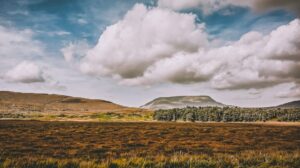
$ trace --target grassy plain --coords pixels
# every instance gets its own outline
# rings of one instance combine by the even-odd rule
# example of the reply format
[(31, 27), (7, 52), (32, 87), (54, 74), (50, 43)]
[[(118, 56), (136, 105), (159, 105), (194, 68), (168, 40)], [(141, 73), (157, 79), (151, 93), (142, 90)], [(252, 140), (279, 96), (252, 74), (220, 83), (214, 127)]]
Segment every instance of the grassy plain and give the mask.
[(34, 121), (0, 121), (0, 168), (13, 167), (179, 167), (296, 167), (300, 167), (300, 125), (249, 124), (243, 123), (193, 123), (127, 122), (56, 122)]
[(132, 121), (136, 122), (147, 121), (153, 121), (153, 112), (149, 110), (144, 109), (132, 108), (125, 108), (123, 109), (116, 110), (112, 110), (97, 112), (74, 113), (72, 112), (51, 112), (47, 113), (43, 112), (44, 113), (38, 112), (27, 112), (15, 113), (17, 112), (11, 113), (0, 113), (0, 121), (3, 120), (27, 120), (50, 121), (80, 121), (99, 122), (97, 121), (104, 122), (127, 122)]

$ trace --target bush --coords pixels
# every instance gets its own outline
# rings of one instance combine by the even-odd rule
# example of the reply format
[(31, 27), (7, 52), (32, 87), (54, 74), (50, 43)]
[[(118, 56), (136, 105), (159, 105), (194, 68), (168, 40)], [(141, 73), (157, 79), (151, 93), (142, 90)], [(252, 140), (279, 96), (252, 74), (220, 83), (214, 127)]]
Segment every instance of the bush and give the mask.
[(259, 121), (263, 122), (268, 121), (282, 121), (293, 122), (300, 121), (300, 109), (294, 108), (289, 109), (273, 108), (249, 108), (227, 107), (188, 107), (181, 109), (159, 110), (154, 112), (153, 117), (154, 120), (163, 121), (175, 121), (179, 120), (186, 121), (193, 121), (191, 122), (197, 121), (206, 122), (210, 121), (217, 122), (254, 122)]

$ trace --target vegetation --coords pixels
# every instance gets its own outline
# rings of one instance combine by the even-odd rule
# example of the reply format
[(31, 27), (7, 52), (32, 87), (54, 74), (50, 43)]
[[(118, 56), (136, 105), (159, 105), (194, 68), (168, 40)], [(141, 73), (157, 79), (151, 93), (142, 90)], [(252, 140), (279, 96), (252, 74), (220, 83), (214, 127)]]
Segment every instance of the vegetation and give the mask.
[(0, 112), (0, 120), (29, 120), (50, 121), (99, 121), (103, 122), (120, 121), (153, 121), (153, 112), (148, 110), (139, 109), (131, 108), (133, 109), (127, 108), (129, 109), (117, 111), (89, 113), (68, 113), (64, 112), (52, 113), (28, 112), (16, 113), (10, 113)]
[(10, 168), (14, 167), (23, 168), (138, 168), (136, 167), (145, 168), (192, 168), (196, 167), (203, 168), (246, 168), (250, 167), (265, 168), (300, 168), (300, 153), (298, 152), (289, 153), (285, 152), (265, 152), (247, 151), (237, 154), (217, 154), (213, 155), (201, 154), (197, 155), (181, 154), (180, 153), (169, 156), (160, 155), (147, 157), (132, 157), (112, 158), (106, 161), (92, 160), (70, 159), (37, 158), (26, 158), (0, 159), (0, 168)]
[(134, 121), (152, 121), (152, 112), (148, 111), (144, 110), (146, 111), (139, 112), (125, 113), (116, 113), (112, 112), (104, 113), (98, 113), (90, 115), (89, 118), (93, 119), (97, 119), (99, 121)]
[(183, 121), (187, 121), (216, 122), (245, 122), (268, 121), (300, 121), (300, 108), (250, 108), (228, 107), (186, 107), (188, 108), (177, 109), (163, 110), (159, 110), (155, 111), (153, 118), (160, 121), (175, 121), (179, 120)]
[[(102, 100), (89, 99), (72, 97), (68, 96), (58, 95), (38, 94), (28, 93), (23, 93), (0, 91), (0, 119), (3, 120), (13, 119), (22, 120), (28, 120), (61, 121), (68, 120), (103, 121), (113, 121), (118, 120), (122, 121), (132, 119), (137, 119), (137, 121), (142, 121), (153, 117), (148, 117), (148, 112), (142, 109), (136, 108), (125, 107), (108, 101)], [(131, 117), (136, 114), (140, 114), (140, 117)], [(120, 117), (116, 117), (117, 114)]]
[(46, 168), (67, 167), (65, 168), (82, 167), (94, 168), (99, 167), (162, 167), (178, 168), (193, 167), (207, 167), (211, 168), (228, 167), (262, 167), (285, 167), (298, 168), (300, 157), (300, 133), (300, 126), (296, 125), (292, 126), (287, 125), (283, 126), (254, 124), (228, 123), (192, 123), (156, 122), (152, 123), (144, 122), (140, 123), (108, 122), (62, 122), (30, 121), (0, 121), (0, 168), (32, 168), (30, 167)]

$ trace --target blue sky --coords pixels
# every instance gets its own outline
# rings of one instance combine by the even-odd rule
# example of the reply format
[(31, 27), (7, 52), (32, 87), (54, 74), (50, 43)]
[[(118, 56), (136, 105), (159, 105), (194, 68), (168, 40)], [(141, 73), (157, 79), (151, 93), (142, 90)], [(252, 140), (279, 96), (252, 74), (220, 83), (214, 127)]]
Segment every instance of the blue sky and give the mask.
[[(87, 1), (73, 0), (16, 0), (9, 1), (1, 0), (0, 14), (3, 25), (12, 26), (20, 29), (24, 29), (28, 28), (38, 32), (36, 38), (47, 43), (47, 47), (51, 50), (57, 50), (65, 44), (71, 41), (86, 39), (91, 44), (95, 44), (105, 28), (121, 19), (126, 13), (130, 9), (137, 3), (143, 3), (148, 6), (155, 6), (156, 2), (152, 0), (114, 0), (110, 1), (102, 0), (89, 0)], [(204, 22), (210, 35), (214, 37), (219, 37), (228, 40), (234, 40), (238, 39), (245, 33), (252, 30), (260, 30), (268, 32), (279, 26), (287, 23), (296, 18), (294, 14), (281, 10), (270, 11), (261, 13), (255, 13), (244, 7), (236, 7), (230, 6), (208, 15), (203, 15), (201, 10), (197, 9), (192, 9), (182, 10), (183, 13), (193, 13), (197, 15), (198, 22)], [(70, 33), (64, 35), (54, 34), (58, 32)], [(223, 14), (229, 11), (230, 15)]]
[[(152, 4), (151, 1), (138, 1), (130, 0), (126, 1), (122, 0), (107, 1), (103, 0), (92, 0), (88, 1), (72, 0), (17, 0), (8, 1), (2, 0), (0, 9), (1, 15), (1, 20), (5, 23), (21, 29), (28, 28), (32, 29), (38, 32), (36, 38), (40, 40), (45, 41), (51, 46), (48, 47), (60, 47), (66, 42), (86, 39), (90, 43), (95, 43), (98, 39), (105, 27), (114, 23), (124, 16), (125, 13), (136, 3)], [(61, 32), (59, 31), (70, 33), (62, 36), (50, 33)], [(54, 50), (56, 48), (50, 48)]]
[[(279, 27), (288, 24), (297, 18), (296, 12), (281, 8), (277, 8), (257, 12), (248, 6), (230, 4), (207, 13), (203, 13), (204, 9), (198, 6), (176, 10), (169, 8), (158, 7), (158, 2), (154, 0), (91, 0), (84, 1), (78, 0), (0, 0), (0, 24), (3, 28), (4, 33), (16, 34), (26, 39), (22, 44), (31, 47), (35, 46), (40, 48), (28, 52), (28, 47), (22, 52), (22, 46), (14, 50), (20, 50), (21, 54), (10, 55), (0, 54), (2, 67), (0, 71), (3, 77), (0, 81), (0, 90), (11, 90), (29, 92), (43, 92), (64, 94), (87, 97), (108, 99), (112, 101), (126, 105), (135, 106), (141, 105), (151, 99), (160, 96), (171, 96), (176, 94), (185, 95), (200, 95), (207, 94), (226, 103), (247, 106), (252, 106), (256, 104), (263, 106), (296, 99), (298, 95), (290, 97), (279, 98), (271, 94), (274, 89), (284, 87), (294, 88), (298, 89), (298, 79), (288, 80), (271, 85), (269, 87), (259, 88), (255, 86), (241, 89), (221, 89), (212, 87), (208, 79), (204, 81), (194, 78), (190, 81), (181, 83), (171, 79), (164, 80), (159, 78), (158, 83), (131, 85), (123, 84), (127, 78), (113, 69), (108, 69), (117, 74), (104, 74), (104, 72), (83, 72), (77, 67), (80, 62), (67, 63), (61, 50), (71, 45), (86, 44), (86, 50), (92, 50), (93, 47), (103, 45), (97, 40), (106, 32), (107, 27), (115, 24), (123, 20), (128, 11), (133, 11), (136, 4), (144, 4), (148, 13), (155, 9), (171, 11), (175, 14), (192, 14), (195, 18), (194, 25), (201, 24), (205, 25), (205, 31), (209, 45), (219, 47), (235, 43), (248, 32), (256, 31), (266, 36)], [(35, 82), (25, 82), (17, 78), (6, 79), (8, 74), (14, 74), (17, 68), (12, 66), (25, 62), (18, 68), (29, 66), (34, 67), (36, 63), (39, 68), (46, 68), (38, 72), (44, 75), (42, 80), (32, 80)], [(14, 40), (2, 48), (14, 49)], [(92, 58), (83, 54), (73, 53), (81, 58)], [(187, 51), (178, 51), (177, 54)], [(142, 54), (137, 59), (143, 58)], [(174, 24), (174, 28), (178, 25)], [(270, 99), (267, 101), (260, 101)]]

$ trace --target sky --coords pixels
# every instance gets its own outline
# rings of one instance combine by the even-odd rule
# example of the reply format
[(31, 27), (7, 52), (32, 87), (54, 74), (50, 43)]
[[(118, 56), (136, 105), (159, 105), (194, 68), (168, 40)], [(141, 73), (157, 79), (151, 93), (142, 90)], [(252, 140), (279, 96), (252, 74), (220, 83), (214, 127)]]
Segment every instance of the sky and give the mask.
[(157, 97), (188, 95), (207, 95), (222, 103), (246, 107), (261, 107), (277, 105), (286, 102), (300, 99), (300, 2), (293, 0), (251, 0), (245, 1), (229, 0), (95, 0), (0, 0), (0, 90), (41, 93), (60, 94), (90, 98), (104, 99), (127, 106), (140, 106)]

